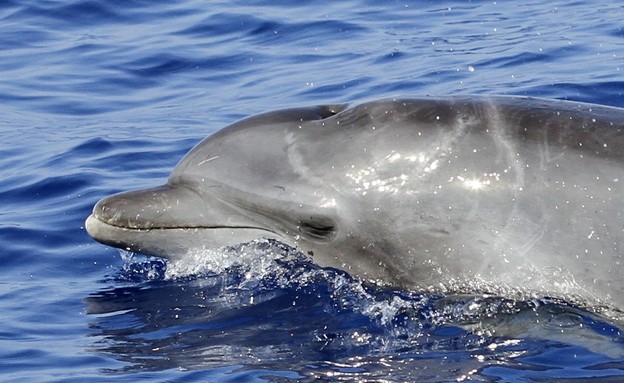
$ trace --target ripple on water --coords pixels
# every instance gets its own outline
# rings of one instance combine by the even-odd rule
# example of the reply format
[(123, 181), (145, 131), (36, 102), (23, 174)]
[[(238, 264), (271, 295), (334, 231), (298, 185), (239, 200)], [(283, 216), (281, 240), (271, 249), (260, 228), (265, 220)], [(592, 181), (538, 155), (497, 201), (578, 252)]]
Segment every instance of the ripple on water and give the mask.
[[(98, 350), (132, 363), (123, 369), (158, 370), (179, 367), (198, 369), (228, 364), (267, 366), (267, 362), (279, 372), (296, 368), (302, 376), (324, 378), (331, 376), (380, 378), (391, 369), (404, 378), (429, 366), (433, 376), (450, 378), (461, 363), (463, 369), (468, 363), (477, 371), (485, 364), (506, 369), (523, 368), (550, 369), (549, 374), (556, 377), (558, 368), (538, 358), (549, 344), (558, 344), (558, 359), (573, 362), (579, 347), (591, 350), (591, 355), (623, 356), (624, 343), (618, 329), (590, 313), (565, 303), (548, 299), (517, 301), (490, 296), (435, 296), (393, 290), (365, 283), (337, 270), (319, 268), (298, 251), (273, 240), (260, 240), (218, 251), (198, 251), (187, 260), (166, 264), (161, 260), (124, 254), (126, 261), (123, 271), (110, 277), (128, 286), (102, 290), (87, 299), (88, 312), (95, 322), (96, 334), (104, 339)], [(454, 355), (458, 359), (433, 367), (429, 364), (442, 355)], [(496, 375), (491, 366), (482, 373)], [(615, 367), (602, 372), (606, 375), (615, 371)], [(149, 361), (143, 357), (149, 349)], [(586, 368), (593, 366), (588, 358)]]

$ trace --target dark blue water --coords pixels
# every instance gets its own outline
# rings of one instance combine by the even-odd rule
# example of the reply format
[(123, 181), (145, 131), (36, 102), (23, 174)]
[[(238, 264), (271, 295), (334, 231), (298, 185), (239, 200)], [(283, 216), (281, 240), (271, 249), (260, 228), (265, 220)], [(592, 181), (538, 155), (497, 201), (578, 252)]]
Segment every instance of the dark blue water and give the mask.
[(270, 241), (255, 242), (176, 266), (120, 252), (91, 241), (82, 225), (96, 200), (113, 192), (160, 184), (183, 154), (205, 136), (246, 115), (279, 108), (335, 102), (355, 102), (399, 95), (497, 94), (540, 96), (624, 107), (624, 6), (615, 1), (363, 1), (345, 2), (297, 1), (103, 1), (5, 0), (0, 3), (0, 353), (0, 380), (8, 382), (136, 381), (285, 382), (305, 381), (410, 382), (617, 382), (624, 381), (624, 340), (615, 322), (557, 300), (508, 301), (494, 297), (441, 297), (369, 286), (339, 271), (320, 269), (292, 249)]

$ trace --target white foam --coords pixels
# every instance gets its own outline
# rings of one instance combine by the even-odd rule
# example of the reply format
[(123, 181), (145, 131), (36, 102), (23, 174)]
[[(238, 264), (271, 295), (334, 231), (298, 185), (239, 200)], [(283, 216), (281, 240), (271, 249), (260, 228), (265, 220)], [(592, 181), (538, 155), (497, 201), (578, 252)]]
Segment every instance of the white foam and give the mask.
[(221, 274), (234, 268), (240, 268), (246, 271), (246, 278), (260, 279), (275, 270), (274, 264), (276, 260), (281, 254), (269, 251), (261, 251), (258, 247), (259, 241), (253, 241), (246, 244), (242, 244), (236, 247), (229, 247), (217, 249), (202, 248), (190, 250), (183, 258), (178, 260), (169, 262), (167, 268), (165, 275), (165, 279), (173, 279), (208, 274)]

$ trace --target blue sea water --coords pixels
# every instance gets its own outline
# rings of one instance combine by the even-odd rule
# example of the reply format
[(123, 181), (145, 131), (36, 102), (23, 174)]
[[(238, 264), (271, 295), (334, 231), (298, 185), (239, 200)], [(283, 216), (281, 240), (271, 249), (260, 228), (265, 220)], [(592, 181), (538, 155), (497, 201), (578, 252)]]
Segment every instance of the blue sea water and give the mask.
[(615, 322), (552, 298), (515, 302), (494, 297), (442, 297), (370, 286), (342, 272), (319, 268), (296, 251), (273, 241), (261, 240), (179, 265), (114, 250), (94, 242), (84, 231), (84, 220), (97, 200), (114, 192), (161, 184), (178, 161), (199, 140), (242, 117), (269, 110), (331, 102), (357, 102), (400, 95), (504, 94), (575, 100), (624, 108), (624, 6), (616, 1), (334, 1), (283, 1), (5, 0), (0, 3), (0, 361), (1, 382), (154, 381), (258, 382), (339, 381), (370, 382), (624, 382), (624, 339)]

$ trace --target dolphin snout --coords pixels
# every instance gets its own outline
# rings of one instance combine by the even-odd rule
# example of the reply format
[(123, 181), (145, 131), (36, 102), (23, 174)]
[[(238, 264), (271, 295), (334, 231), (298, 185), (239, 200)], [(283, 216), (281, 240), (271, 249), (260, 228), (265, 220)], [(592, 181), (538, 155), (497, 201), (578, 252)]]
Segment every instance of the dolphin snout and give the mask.
[(89, 235), (101, 243), (131, 251), (173, 259), (180, 258), (192, 248), (218, 248), (245, 242), (264, 237), (281, 239), (279, 234), (253, 221), (240, 209), (223, 202), (207, 194), (202, 195), (185, 186), (168, 184), (154, 188), (120, 193), (103, 199), (96, 204), (91, 215), (86, 219), (85, 228)]
[(106, 224), (118, 227), (133, 229), (177, 228), (197, 225), (201, 222), (193, 222), (193, 217), (204, 209), (204, 203), (198, 195), (189, 189), (165, 185), (154, 188), (127, 192), (112, 195), (101, 200), (94, 206), (93, 216)]

